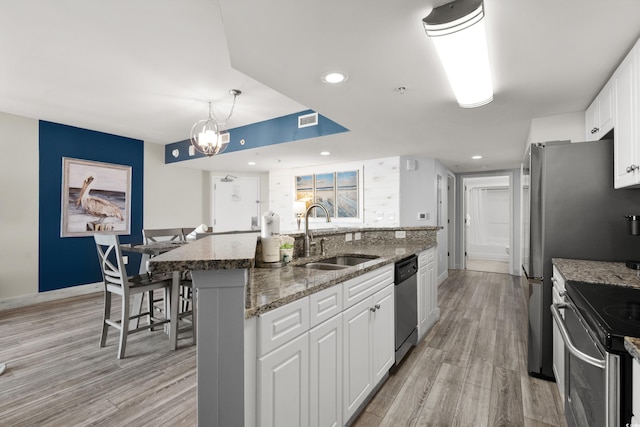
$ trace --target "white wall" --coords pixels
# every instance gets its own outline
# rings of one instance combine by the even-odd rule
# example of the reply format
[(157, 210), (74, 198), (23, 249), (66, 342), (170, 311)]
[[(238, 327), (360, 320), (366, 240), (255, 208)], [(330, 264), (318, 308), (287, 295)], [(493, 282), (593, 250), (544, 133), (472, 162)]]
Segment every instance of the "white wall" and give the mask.
[(0, 299), (38, 292), (38, 248), (39, 164), (38, 120), (0, 113), (0, 138), (4, 152), (0, 159), (0, 177), (2, 184), (0, 188), (0, 234), (3, 240), (0, 251)]
[(144, 142), (144, 177), (143, 228), (168, 228), (195, 227), (208, 221), (208, 205), (209, 195), (208, 172), (184, 167), (177, 164), (164, 164), (164, 145)]
[(531, 143), (540, 142), (569, 140), (572, 142), (578, 142), (585, 141), (585, 112), (576, 112), (532, 119), (527, 140), (527, 146)]

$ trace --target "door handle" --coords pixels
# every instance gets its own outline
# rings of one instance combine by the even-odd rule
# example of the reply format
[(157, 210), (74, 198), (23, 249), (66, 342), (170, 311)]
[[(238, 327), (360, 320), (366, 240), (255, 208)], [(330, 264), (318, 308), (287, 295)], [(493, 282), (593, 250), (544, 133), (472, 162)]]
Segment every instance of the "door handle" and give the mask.
[(563, 320), (562, 319), (559, 310), (568, 308), (573, 311), (573, 307), (566, 303), (551, 304), (551, 310), (552, 316), (557, 326), (568, 351), (578, 359), (584, 362), (601, 369), (605, 369), (606, 363), (605, 359), (597, 359), (580, 351), (571, 340)]

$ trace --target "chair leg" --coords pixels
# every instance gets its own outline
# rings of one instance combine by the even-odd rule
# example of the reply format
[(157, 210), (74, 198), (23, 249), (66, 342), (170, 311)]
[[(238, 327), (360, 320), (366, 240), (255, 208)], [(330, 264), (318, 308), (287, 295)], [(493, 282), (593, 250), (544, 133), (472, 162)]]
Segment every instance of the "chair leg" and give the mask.
[(107, 319), (110, 319), (111, 315), (111, 305), (112, 297), (111, 299), (112, 294), (105, 290), (104, 293), (104, 308), (102, 328), (100, 343), (100, 347), (105, 347), (108, 331), (109, 326), (106, 322)]
[(129, 299), (127, 295), (122, 295), (122, 315), (120, 339), (118, 353), (118, 359), (123, 359), (124, 357), (129, 326), (130, 308), (129, 303)]
[[(147, 309), (149, 314), (147, 316), (147, 320), (149, 325), (153, 325), (154, 321), (153, 319), (154, 313), (154, 294), (153, 289), (152, 291), (146, 292), (147, 299), (148, 301), (148, 305)], [(151, 327), (150, 329), (149, 327), (149, 332), (155, 331), (153, 327)]]

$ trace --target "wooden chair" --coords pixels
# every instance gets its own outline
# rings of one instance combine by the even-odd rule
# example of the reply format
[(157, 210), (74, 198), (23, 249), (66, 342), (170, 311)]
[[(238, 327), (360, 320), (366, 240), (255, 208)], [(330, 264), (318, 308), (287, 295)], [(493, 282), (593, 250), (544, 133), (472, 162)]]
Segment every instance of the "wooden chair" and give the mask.
[[(104, 311), (100, 347), (105, 347), (109, 326), (116, 328), (120, 331), (119, 345), (117, 359), (124, 358), (128, 335), (143, 330), (152, 329), (156, 326), (170, 321), (167, 316), (163, 318), (158, 318), (154, 315), (152, 294), (154, 290), (163, 290), (165, 294), (165, 301), (168, 301), (172, 284), (172, 277), (167, 275), (151, 278), (146, 274), (128, 277), (123, 260), (118, 235), (95, 234), (94, 239), (103, 276), (104, 288)], [(130, 315), (130, 297), (139, 294), (148, 294), (148, 311), (134, 315)], [(112, 294), (120, 295), (122, 302), (121, 320), (111, 320)], [(147, 325), (130, 329), (129, 321), (142, 317), (147, 317)], [(165, 313), (169, 313), (165, 306)]]
[[(181, 273), (180, 290), (179, 318), (192, 324), (192, 335), (193, 343), (196, 344), (196, 318), (197, 314), (196, 309), (196, 297), (191, 279), (190, 272), (186, 271)], [(186, 242), (186, 234), (183, 232), (190, 229), (180, 228), (169, 228), (165, 229), (143, 229), (143, 235), (145, 244), (150, 244), (169, 241), (182, 242)]]

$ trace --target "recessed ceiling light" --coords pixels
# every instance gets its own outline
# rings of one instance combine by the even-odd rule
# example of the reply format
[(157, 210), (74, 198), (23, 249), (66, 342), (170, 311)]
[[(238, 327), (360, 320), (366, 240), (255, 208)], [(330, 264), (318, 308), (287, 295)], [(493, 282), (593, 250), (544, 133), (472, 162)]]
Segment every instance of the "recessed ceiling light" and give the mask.
[(250, 161), (249, 160), (248, 165), (253, 165), (251, 166), (256, 165), (256, 162), (254, 161)]
[(473, 160), (477, 160), (482, 159), (482, 156), (480, 155), (475, 155), (471, 157)]
[(322, 76), (322, 81), (326, 83), (335, 84), (340, 83), (346, 80), (348, 76), (344, 73), (340, 72), (329, 72), (331, 73), (327, 73)]
[(323, 156), (327, 156), (331, 154), (329, 151), (322, 151), (320, 154)]

